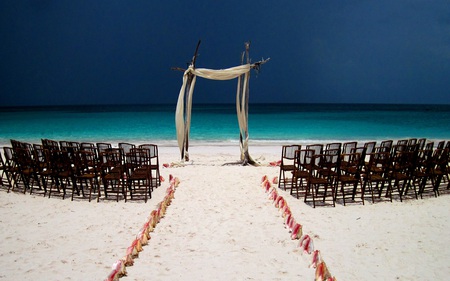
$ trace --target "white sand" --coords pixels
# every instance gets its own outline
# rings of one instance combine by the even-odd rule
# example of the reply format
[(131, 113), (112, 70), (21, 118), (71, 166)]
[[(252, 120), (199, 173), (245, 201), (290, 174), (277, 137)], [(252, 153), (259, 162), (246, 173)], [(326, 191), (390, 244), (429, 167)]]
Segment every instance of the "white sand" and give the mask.
[[(278, 167), (264, 167), (221, 166), (239, 159), (239, 147), (217, 146), (199, 146), (190, 148), (191, 162), (180, 168), (162, 168), (162, 174), (167, 180), (170, 173), (180, 179), (181, 183), (165, 216), (151, 234), (152, 238), (131, 267), (127, 267), (128, 275), (122, 280), (314, 280), (314, 269), (308, 267), (312, 256), (303, 253), (284, 226), (282, 217), (259, 184), (264, 174), (272, 178), (278, 175)], [(153, 194), (153, 198), (146, 204), (142, 201), (124, 202), (75, 200), (43, 197), (39, 195), (0, 192), (1, 229), (0, 246), (0, 261), (3, 266), (0, 280), (102, 280), (106, 278), (114, 262), (122, 257), (151, 212), (162, 199), (169, 184), (166, 180)], [(296, 220), (303, 225), (303, 233), (312, 236), (315, 248), (319, 249), (331, 273), (339, 280), (444, 280), (450, 273), (450, 229), (449, 216), (450, 204), (448, 194), (416, 200), (371, 203), (342, 206), (313, 208), (280, 190), (290, 207)], [(266, 147), (250, 147), (251, 156), (265, 164), (280, 159), (281, 146)], [(160, 164), (179, 161), (178, 149), (174, 147), (160, 147)]]

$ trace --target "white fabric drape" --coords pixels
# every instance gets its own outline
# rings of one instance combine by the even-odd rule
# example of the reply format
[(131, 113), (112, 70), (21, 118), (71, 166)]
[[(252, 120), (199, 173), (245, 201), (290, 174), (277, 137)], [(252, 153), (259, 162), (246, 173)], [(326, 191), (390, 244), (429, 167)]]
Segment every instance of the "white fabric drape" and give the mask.
[[(252, 65), (249, 64), (242, 65), (230, 68), (217, 70), (202, 68), (195, 69), (192, 65), (184, 72), (183, 79), (183, 83), (179, 93), (176, 110), (176, 114), (175, 118), (176, 122), (176, 128), (178, 144), (182, 158), (188, 158), (188, 153), (186, 143), (189, 137), (191, 119), (192, 97), (197, 76), (208, 79), (215, 80), (231, 80), (239, 77), (236, 101), (238, 120), (240, 130), (244, 143), (241, 143), (241, 150), (248, 151), (248, 114), (245, 107), (245, 101), (247, 93), (247, 84), (249, 80), (249, 76)], [(185, 95), (187, 96), (187, 101), (183, 100)]]
[(190, 67), (187, 71), (189, 71), (195, 75), (206, 79), (217, 80), (229, 80), (237, 78), (237, 77), (250, 71), (251, 65), (249, 64), (244, 64), (246, 65), (242, 65), (230, 68), (217, 70), (202, 68), (197, 68), (195, 69)]

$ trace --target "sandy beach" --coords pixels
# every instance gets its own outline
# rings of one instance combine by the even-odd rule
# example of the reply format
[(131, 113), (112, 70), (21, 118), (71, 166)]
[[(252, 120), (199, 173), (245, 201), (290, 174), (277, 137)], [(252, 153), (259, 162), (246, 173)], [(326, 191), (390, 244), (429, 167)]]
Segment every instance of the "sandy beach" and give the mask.
[[(239, 160), (239, 146), (193, 146), (190, 150), (191, 160), (182, 167), (161, 168), (161, 172), (166, 181), (152, 193), (152, 198), (146, 204), (142, 201), (88, 201), (84, 199), (45, 198), (41, 195), (25, 195), (17, 192), (7, 193), (4, 187), (0, 191), (1, 230), (0, 249), (0, 261), (3, 266), (0, 280), (105, 280), (113, 264), (122, 257), (151, 213), (163, 199), (169, 186), (169, 175), (178, 176), (180, 183), (165, 215), (155, 227), (148, 244), (134, 261), (134, 265), (126, 267), (127, 275), (121, 280), (314, 280), (315, 269), (309, 267), (313, 255), (306, 254), (299, 246), (299, 240), (292, 240), (281, 214), (261, 186), (261, 179), (265, 174), (271, 179), (278, 175), (279, 168), (267, 164), (280, 159), (281, 146), (249, 146), (252, 157), (263, 165), (258, 167), (230, 165), (222, 165)], [(312, 238), (315, 250), (319, 250), (331, 274), (338, 280), (445, 280), (450, 273), (450, 247), (449, 192), (438, 197), (427, 196), (423, 199), (373, 203), (367, 199), (365, 206), (359, 203), (314, 208), (289, 195), (289, 191), (277, 190), (285, 199), (298, 223), (303, 226), (303, 232)], [(159, 147), (160, 164), (179, 162), (179, 152), (177, 147)]]

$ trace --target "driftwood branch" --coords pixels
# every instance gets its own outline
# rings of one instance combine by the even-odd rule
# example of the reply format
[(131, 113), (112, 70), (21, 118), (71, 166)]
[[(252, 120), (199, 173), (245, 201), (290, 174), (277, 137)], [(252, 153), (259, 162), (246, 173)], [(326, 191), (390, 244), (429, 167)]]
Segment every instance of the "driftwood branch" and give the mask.
[(191, 61), (191, 66), (192, 64), (195, 69), (195, 65), (198, 54), (198, 50), (201, 43), (201, 40), (199, 40), (197, 44), (195, 52), (193, 57)]
[[(192, 65), (195, 69), (195, 66), (196, 60), (198, 56), (198, 52), (201, 41), (200, 39), (197, 44), (195, 52), (190, 63), (187, 63), (187, 66)], [(186, 69), (179, 67), (171, 67), (171, 70), (185, 72), (186, 70)]]
[(258, 72), (260, 69), (261, 65), (265, 64), (266, 63), (271, 59), (269, 58), (266, 59), (262, 58), (262, 60), (257, 62), (253, 64), (252, 63), (252, 68), (256, 70)]
[(184, 72), (187, 70), (180, 67), (171, 67), (171, 70)]

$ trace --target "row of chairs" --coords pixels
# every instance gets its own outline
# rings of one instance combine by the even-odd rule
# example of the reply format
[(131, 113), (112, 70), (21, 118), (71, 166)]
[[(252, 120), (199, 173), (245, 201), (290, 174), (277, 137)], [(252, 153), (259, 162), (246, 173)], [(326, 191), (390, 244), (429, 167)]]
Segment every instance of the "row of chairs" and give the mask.
[(303, 194), (305, 202), (311, 201), (314, 208), (317, 202), (329, 203), (334, 207), (340, 193), (344, 205), (349, 201), (353, 202), (358, 194), (363, 204), (366, 193), (371, 195), (373, 203), (376, 197), (380, 198), (383, 194), (392, 201), (393, 194), (397, 194), (401, 202), (411, 189), (417, 200), (419, 194), (422, 199), (424, 193), (431, 192), (436, 196), (440, 195), (440, 188), (450, 189), (449, 172), (450, 174), (449, 161), (450, 141), (440, 141), (436, 147), (434, 142), (426, 142), (426, 139), (409, 139), (405, 140), (398, 140), (395, 145), (393, 140), (382, 141), (379, 146), (374, 142), (367, 142), (360, 146), (355, 142), (320, 144), (307, 145), (303, 148), (299, 145), (287, 145), (282, 147), (282, 156), (279, 173), (279, 188), (290, 189), (291, 194), (298, 198)]
[(159, 165), (158, 146), (154, 144), (145, 144), (137, 145), (129, 143), (119, 143), (117, 147), (113, 147), (111, 143), (83, 143), (67, 141), (59, 141), (43, 139), (40, 144), (32, 144), (11, 139), (11, 147), (3, 147), (4, 160), (0, 153), (1, 186), (7, 186), (8, 192), (17, 189), (30, 194), (34, 191), (50, 197), (56, 193), (61, 194), (64, 200), (68, 191), (71, 191), (71, 199), (77, 196), (91, 200), (93, 195), (97, 195), (97, 203), (100, 199), (102, 187), (105, 199), (112, 193), (116, 195), (116, 201), (123, 197), (126, 203), (128, 192), (131, 199), (142, 199), (146, 202), (151, 196), (152, 190), (161, 184)]

